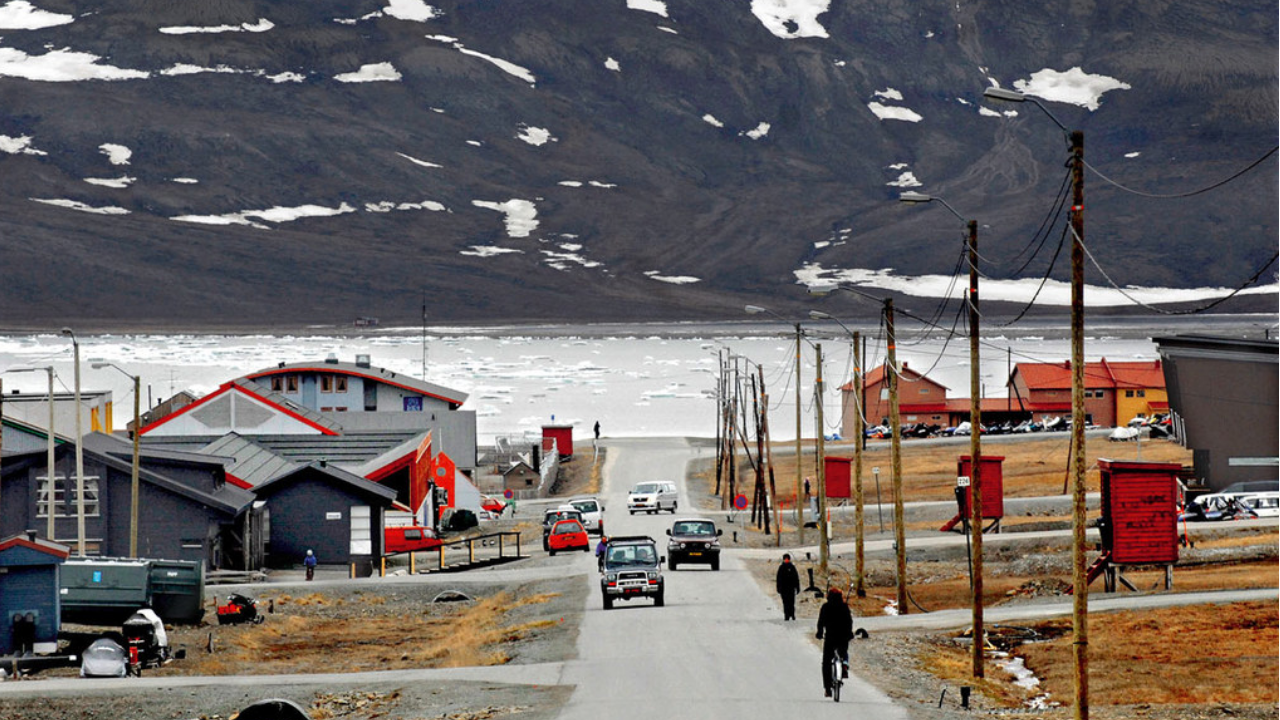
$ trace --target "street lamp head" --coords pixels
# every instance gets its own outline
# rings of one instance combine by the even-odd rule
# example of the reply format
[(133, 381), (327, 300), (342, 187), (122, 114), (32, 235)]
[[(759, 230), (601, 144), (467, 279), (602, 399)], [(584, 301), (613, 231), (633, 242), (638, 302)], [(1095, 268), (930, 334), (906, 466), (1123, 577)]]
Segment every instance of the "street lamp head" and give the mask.
[(807, 290), (810, 295), (821, 296), (829, 295), (838, 289), (838, 285), (833, 283), (824, 283), (820, 284), (815, 284), (807, 286)]
[(983, 95), (985, 98), (1012, 102), (1026, 102), (1027, 96), (1022, 93), (1016, 91), (994, 87), (989, 87), (984, 90)]
[(60, 332), (61, 336), (66, 336), (71, 338), (73, 342), (76, 342), (76, 337), (74, 331), (69, 327), (63, 327)]
[(759, 314), (764, 313), (769, 311), (765, 308), (760, 306), (754, 305), (746, 305), (744, 308), (745, 312), (749, 314)]
[(928, 195), (909, 191), (908, 192), (904, 192), (899, 195), (899, 201), (907, 203), (923, 203), (932, 201), (934, 198)]
[(111, 363), (99, 361), (100, 362), (91, 362), (91, 369), (101, 369), (105, 367), (109, 367), (112, 365)]
[(834, 318), (830, 314), (820, 311), (812, 310), (808, 313), (811, 319), (818, 320), (833, 320)]

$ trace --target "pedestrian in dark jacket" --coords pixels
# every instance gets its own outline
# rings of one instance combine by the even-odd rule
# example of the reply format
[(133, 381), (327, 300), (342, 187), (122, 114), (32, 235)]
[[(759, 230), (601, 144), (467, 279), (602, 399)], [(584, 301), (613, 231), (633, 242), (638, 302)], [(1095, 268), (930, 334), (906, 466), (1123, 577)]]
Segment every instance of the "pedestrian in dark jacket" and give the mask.
[(838, 653), (844, 666), (842, 676), (847, 678), (848, 644), (852, 637), (852, 616), (839, 588), (831, 588), (828, 593), (827, 600), (820, 610), (817, 627), (817, 638), (823, 640), (822, 665), (822, 674), (824, 689), (827, 696), (831, 695), (832, 682), (831, 673), (831, 659)]
[(795, 604), (796, 596), (800, 590), (800, 581), (797, 568), (791, 561), (791, 554), (784, 554), (782, 562), (777, 571), (776, 582), (776, 589), (781, 598), (784, 612), (784, 621), (795, 620)]

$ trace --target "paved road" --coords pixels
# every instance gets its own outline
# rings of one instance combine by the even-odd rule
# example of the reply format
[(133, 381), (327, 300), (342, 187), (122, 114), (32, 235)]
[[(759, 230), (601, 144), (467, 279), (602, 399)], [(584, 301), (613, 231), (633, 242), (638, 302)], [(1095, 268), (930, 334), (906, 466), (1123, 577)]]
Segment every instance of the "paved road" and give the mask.
[[(666, 607), (656, 609), (645, 599), (616, 604), (612, 611), (603, 611), (598, 584), (593, 582), (579, 636), (579, 659), (566, 663), (563, 682), (577, 686), (561, 716), (565, 720), (684, 717), (776, 720), (787, 717), (868, 717), (890, 720), (908, 715), (867, 683), (852, 677), (838, 705), (822, 697), (819, 648), (809, 641), (813, 629), (806, 623), (782, 623), (779, 609), (743, 567), (738, 557), (725, 555), (719, 573), (698, 566), (666, 574)], [(685, 466), (697, 451), (679, 439), (610, 441), (603, 492), (609, 535), (647, 534), (659, 541), (665, 555), (665, 530), (671, 525), (671, 514), (629, 516), (625, 510), (625, 492), (638, 481), (667, 478), (683, 485)], [(579, 557), (572, 562), (590, 568), (593, 558)], [(680, 508), (693, 507), (681, 490)]]

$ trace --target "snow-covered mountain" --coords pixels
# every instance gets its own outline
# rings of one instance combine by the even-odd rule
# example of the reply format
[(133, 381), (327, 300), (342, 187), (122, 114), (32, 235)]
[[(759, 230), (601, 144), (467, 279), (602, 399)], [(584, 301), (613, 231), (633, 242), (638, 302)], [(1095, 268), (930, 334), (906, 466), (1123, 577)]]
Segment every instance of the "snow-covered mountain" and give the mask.
[[(1090, 265), (1087, 282), (1185, 290), (1238, 285), (1266, 263), (1278, 247), (1276, 156), (1214, 190), (1176, 198), (1230, 177), (1275, 148), (1277, 135), (1277, 15), (1274, 2), (1012, 0), (550, 0), (289, 2), (258, 0), (0, 0), (0, 322), (13, 327), (77, 321), (107, 326), (214, 327), (349, 322), (357, 316), (416, 322), (424, 294), (433, 322), (738, 318), (747, 301), (794, 313), (808, 300), (798, 281), (839, 277), (905, 293), (944, 290), (958, 263), (963, 226), (945, 207), (911, 207), (894, 200), (905, 189), (933, 194), (979, 222), (988, 298), (1018, 299), (1045, 274), (1063, 231), (1064, 215), (1038, 236), (1065, 178), (1066, 143), (1060, 129), (1035, 106), (983, 100), (984, 87), (1014, 88), (1038, 97), (1063, 124), (1086, 132), (1086, 243), (1104, 274)], [(1067, 277), (1064, 252), (1052, 276)]]

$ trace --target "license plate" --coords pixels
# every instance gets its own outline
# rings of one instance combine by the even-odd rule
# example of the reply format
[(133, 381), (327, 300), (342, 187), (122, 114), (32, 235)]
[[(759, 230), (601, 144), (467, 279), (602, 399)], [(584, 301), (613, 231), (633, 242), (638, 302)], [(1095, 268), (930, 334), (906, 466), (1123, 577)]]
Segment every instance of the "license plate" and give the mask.
[(691, 552), (687, 554), (691, 557), (699, 557), (703, 554), (700, 552)]

